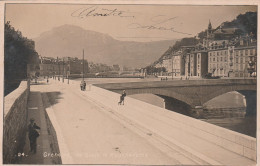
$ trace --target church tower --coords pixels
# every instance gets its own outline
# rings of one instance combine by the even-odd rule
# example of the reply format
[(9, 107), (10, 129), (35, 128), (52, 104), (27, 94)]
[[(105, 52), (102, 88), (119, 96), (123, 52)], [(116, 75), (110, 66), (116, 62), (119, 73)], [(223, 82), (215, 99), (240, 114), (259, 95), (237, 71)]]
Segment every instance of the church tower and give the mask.
[(206, 37), (203, 39), (203, 47), (208, 48), (209, 48), (209, 45), (210, 41), (214, 40), (213, 39), (213, 31), (212, 26), (210, 20), (209, 21)]
[(207, 38), (210, 39), (212, 38), (212, 26), (210, 20), (209, 21), (207, 32)]

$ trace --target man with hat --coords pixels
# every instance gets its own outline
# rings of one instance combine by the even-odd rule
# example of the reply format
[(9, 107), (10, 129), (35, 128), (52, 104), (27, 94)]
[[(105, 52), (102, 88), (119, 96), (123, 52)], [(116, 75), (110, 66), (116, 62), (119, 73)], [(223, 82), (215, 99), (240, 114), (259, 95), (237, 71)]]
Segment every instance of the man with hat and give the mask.
[(35, 129), (40, 129), (40, 127), (36, 125), (35, 120), (36, 119), (32, 118), (30, 120), (30, 124), (28, 126), (28, 130), (29, 134), (28, 135), (30, 143), (30, 151), (36, 153), (37, 147), (37, 139), (39, 136), (39, 134), (37, 130)]

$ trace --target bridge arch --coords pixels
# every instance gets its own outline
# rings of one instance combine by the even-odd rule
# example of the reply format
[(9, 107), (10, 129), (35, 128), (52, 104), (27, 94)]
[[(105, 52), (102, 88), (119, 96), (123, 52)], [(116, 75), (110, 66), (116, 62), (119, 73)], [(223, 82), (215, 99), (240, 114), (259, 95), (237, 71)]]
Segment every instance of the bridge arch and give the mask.
[(184, 95), (176, 92), (174, 91), (170, 91), (166, 89), (140, 89), (142, 90), (138, 89), (127, 89), (127, 93), (128, 95), (139, 94), (145, 94), (147, 93), (156, 95), (160, 96), (173, 98), (183, 102), (189, 105), (192, 105), (193, 103), (192, 99), (188, 98)]
[[(256, 91), (256, 85), (247, 86), (243, 85), (243, 86), (215, 86), (208, 88), (207, 87), (204, 91), (199, 88), (198, 89), (195, 87), (187, 89), (186, 92), (184, 89), (180, 94), (180, 91), (178, 87), (168, 88), (153, 88), (133, 89), (126, 89), (128, 95), (135, 94), (151, 93), (152, 94), (164, 96), (173, 98), (183, 102), (189, 105), (193, 108), (197, 106), (201, 106), (207, 102), (215, 98), (216, 97), (229, 92), (236, 91), (240, 93), (244, 91)], [(116, 92), (121, 93), (121, 90), (119, 91), (116, 90)]]
[(229, 92), (236, 91), (242, 94), (244, 94), (240, 92), (247, 91), (255, 91), (256, 93), (256, 85), (255, 87), (253, 86), (237, 86), (233, 87), (229, 86), (231, 87), (224, 87), (216, 89), (207, 94), (206, 96), (201, 99), (201, 103), (203, 104), (215, 98), (216, 97)]

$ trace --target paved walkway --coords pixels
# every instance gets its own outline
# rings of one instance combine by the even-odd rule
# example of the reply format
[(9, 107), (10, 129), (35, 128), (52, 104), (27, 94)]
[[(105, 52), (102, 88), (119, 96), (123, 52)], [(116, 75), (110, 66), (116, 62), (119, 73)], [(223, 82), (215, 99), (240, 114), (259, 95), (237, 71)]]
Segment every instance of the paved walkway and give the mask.
[(81, 95), (77, 84), (69, 86), (60, 82), (51, 81), (51, 82), (48, 88), (38, 86), (39, 89), (48, 96), (50, 106), (47, 106), (46, 110), (56, 130), (57, 136), (59, 142), (62, 159), (62, 164), (121, 164), (150, 165), (154, 164), (159, 165), (179, 165), (183, 163), (187, 165), (199, 164), (197, 161), (186, 156), (173, 147), (169, 148), (165, 143), (155, 139), (150, 139), (151, 137), (149, 131), (143, 132), (143, 129), (139, 128), (137, 129), (130, 124), (126, 123), (122, 120), (112, 116), (105, 107), (101, 106), (91, 99), (86, 98)]
[[(117, 104), (120, 95), (97, 87), (88, 85), (86, 91), (80, 91), (79, 82), (71, 81), (69, 85), (55, 80), (50, 80), (50, 85), (44, 85), (32, 86), (31, 91), (29, 105), (29, 118), (33, 116), (41, 127), (41, 135), (38, 140), (38, 151), (36, 155), (32, 155), (28, 153), (28, 139), (25, 153), (29, 155), (24, 159), (24, 164), (52, 164), (51, 157), (44, 158), (42, 154), (50, 151), (47, 140), (46, 123), (44, 120), (43, 109), (45, 107), (56, 131), (60, 149), (63, 164), (109, 164), (164, 165), (246, 165), (255, 165), (255, 162), (218, 146), (193, 134), (183, 130), (183, 125), (175, 119), (170, 111), (127, 97), (126, 97), (124, 106)], [(45, 96), (48, 100), (43, 107), (41, 96)]]
[(29, 96), (28, 107), (28, 120), (27, 124), (29, 125), (29, 119), (34, 118), (37, 125), (41, 127), (40, 131), (40, 135), (37, 140), (37, 153), (35, 154), (31, 152), (30, 151), (30, 145), (28, 137), (28, 133), (27, 132), (26, 139), (26, 143), (24, 149), (24, 154), (21, 154), (22, 159), (20, 164), (53, 164), (51, 158), (48, 158), (44, 157), (44, 152), (49, 151), (50, 151), (49, 135), (47, 129), (44, 106), (42, 100), (41, 92), (37, 91), (34, 90), (36, 85), (32, 85), (31, 87), (31, 91)]
[[(142, 130), (141, 132), (149, 135), (151, 138), (146, 140), (155, 140), (166, 143), (170, 147), (178, 150), (179, 154), (181, 153), (194, 161), (198, 164), (207, 165), (207, 164), (214, 165), (255, 165), (255, 162), (223, 148), (215, 144), (210, 142), (210, 137), (209, 140), (199, 137), (191, 131), (185, 131), (186, 129), (185, 125), (182, 125), (182, 122), (178, 122), (175, 116), (172, 112), (140, 101), (132, 98), (126, 97), (125, 105), (119, 107), (117, 103), (120, 95), (94, 86), (88, 86), (86, 91), (80, 91), (76, 82), (72, 82), (70, 86), (74, 92), (72, 93), (79, 93), (84, 99), (91, 100), (104, 109), (106, 113), (125, 124), (128, 124), (133, 127), (135, 131), (137, 130)], [(161, 146), (157, 146), (157, 148), (161, 149)], [(67, 84), (62, 86), (68, 86)], [(157, 144), (152, 144), (155, 146)]]

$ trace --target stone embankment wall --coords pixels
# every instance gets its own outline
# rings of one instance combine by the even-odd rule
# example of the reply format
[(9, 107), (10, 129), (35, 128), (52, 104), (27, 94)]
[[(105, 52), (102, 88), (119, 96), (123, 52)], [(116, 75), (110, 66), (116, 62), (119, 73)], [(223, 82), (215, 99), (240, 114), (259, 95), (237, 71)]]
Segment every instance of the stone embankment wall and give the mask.
[(223, 148), (248, 158), (254, 161), (256, 161), (256, 148), (257, 150), (256, 138), (255, 138), (242, 134), (214, 125), (195, 119), (180, 114), (176, 114), (174, 118), (177, 118), (173, 120), (175, 120), (181, 122), (180, 125), (184, 130), (185, 131), (195, 135), (201, 138), (217, 145), (223, 147)]
[(26, 134), (27, 114), (27, 108), (28, 98), (30, 90), (30, 82), (24, 81), (22, 81), (19, 87), (11, 93), (4, 97), (4, 113), (3, 134), (3, 163), (6, 164), (12, 163), (16, 163), (17, 159), (17, 154), (23, 150), (24, 142)]

